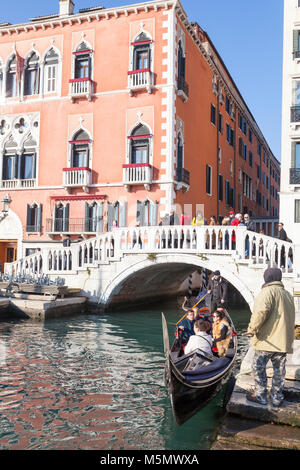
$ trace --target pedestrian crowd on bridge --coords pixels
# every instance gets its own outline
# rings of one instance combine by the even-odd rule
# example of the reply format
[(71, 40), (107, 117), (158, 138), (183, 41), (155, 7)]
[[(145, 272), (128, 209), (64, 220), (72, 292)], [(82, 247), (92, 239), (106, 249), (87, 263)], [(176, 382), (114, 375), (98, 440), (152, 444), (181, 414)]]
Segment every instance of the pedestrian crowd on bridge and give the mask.
[[(232, 211), (226, 216), (217, 220), (216, 216), (211, 215), (209, 219), (205, 218), (203, 211), (199, 210), (194, 217), (184, 212), (180, 218), (173, 209), (169, 214), (165, 215), (161, 220), (159, 226), (190, 226), (194, 227), (207, 226), (220, 226), (224, 227), (229, 226), (234, 227), (245, 226), (249, 232), (257, 233), (264, 236), (266, 231), (257, 229), (257, 225), (255, 221), (248, 213), (243, 214)], [(205, 242), (206, 250), (210, 247), (213, 249), (222, 249), (229, 250), (231, 246), (233, 251), (236, 249), (236, 234), (234, 230), (231, 235), (227, 231), (225, 232), (220, 230), (219, 233), (214, 231), (210, 234), (207, 230)], [(276, 253), (276, 262), (282, 270), (286, 268), (286, 251), (282, 246), (280, 254)], [(266, 249), (266, 260), (270, 261), (270, 255), (265, 247), (263, 238), (259, 238), (258, 243), (258, 256), (263, 257)], [(293, 242), (288, 237), (283, 225), (281, 222), (278, 226), (278, 239), (285, 242)], [(246, 237), (245, 244), (245, 259), (249, 259), (250, 255), (250, 244), (249, 237)], [(290, 248), (288, 255), (288, 268), (291, 268), (293, 263), (293, 254)], [(184, 238), (183, 233), (181, 234), (180, 247), (183, 248)], [(252, 256), (256, 256), (256, 247), (252, 246)], [(171, 236), (169, 236), (168, 244), (168, 248), (171, 248)], [(166, 249), (166, 240), (163, 240), (162, 247)], [(173, 247), (177, 248), (179, 244), (176, 239)], [(255, 242), (256, 237), (252, 238)]]

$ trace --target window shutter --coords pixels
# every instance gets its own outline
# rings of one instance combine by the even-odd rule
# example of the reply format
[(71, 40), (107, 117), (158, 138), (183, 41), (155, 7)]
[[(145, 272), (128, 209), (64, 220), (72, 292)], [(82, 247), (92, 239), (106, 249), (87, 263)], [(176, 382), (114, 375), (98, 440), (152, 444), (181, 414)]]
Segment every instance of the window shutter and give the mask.
[(291, 164), (291, 168), (296, 168), (296, 142), (292, 142), (292, 149)]
[(110, 231), (113, 223), (114, 212), (114, 208), (113, 208), (112, 204), (108, 203), (107, 221), (107, 230)]
[(64, 232), (68, 232), (69, 230), (69, 202), (64, 208), (63, 215), (64, 213), (63, 220), (63, 230)]
[(136, 218), (138, 223), (139, 221), (141, 226), (145, 226), (145, 206), (143, 202), (137, 201), (137, 216)]
[(36, 226), (36, 228), (37, 232), (41, 233), (42, 229), (42, 204), (40, 204), (37, 208)]
[(293, 33), (293, 51), (296, 52), (299, 50), (299, 30), (294, 30)]
[(150, 210), (150, 226), (155, 226), (157, 225), (158, 213), (158, 202), (154, 202), (156, 203), (151, 203)]
[(37, 157), (35, 152), (32, 157), (32, 166), (31, 175), (33, 179), (36, 178), (36, 163)]
[(127, 209), (127, 204), (126, 202), (121, 205), (120, 203), (119, 222), (119, 227), (126, 227), (126, 223)]
[(21, 155), (17, 155), (16, 153), (15, 157), (14, 174), (14, 178), (18, 179), (20, 178), (20, 174), (19, 170), (20, 166)]
[(26, 232), (32, 231), (31, 230), (30, 226), (31, 224), (31, 208), (29, 204), (27, 204), (27, 217), (26, 228)]
[(90, 208), (88, 203), (86, 201), (85, 203), (85, 221), (84, 228), (85, 232), (90, 232)]
[(96, 228), (96, 232), (98, 233), (102, 233), (103, 231), (103, 203), (99, 203), (97, 207), (97, 215)]

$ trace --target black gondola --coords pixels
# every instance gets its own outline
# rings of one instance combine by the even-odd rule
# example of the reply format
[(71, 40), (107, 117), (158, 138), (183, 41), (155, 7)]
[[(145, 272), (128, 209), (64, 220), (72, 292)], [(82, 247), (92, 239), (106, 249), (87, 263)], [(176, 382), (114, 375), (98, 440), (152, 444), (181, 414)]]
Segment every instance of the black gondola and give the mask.
[(174, 418), (178, 425), (182, 425), (208, 404), (220, 390), (229, 378), (237, 353), (237, 338), (233, 324), (229, 315), (227, 313), (227, 319), (231, 325), (233, 333), (231, 343), (225, 358), (219, 358), (208, 354), (198, 349), (188, 355), (184, 355), (179, 341), (176, 338), (170, 350), (169, 337), (167, 323), (164, 314), (162, 314), (163, 332), (164, 347), (166, 360), (165, 371), (165, 382), (168, 389), (170, 399)]

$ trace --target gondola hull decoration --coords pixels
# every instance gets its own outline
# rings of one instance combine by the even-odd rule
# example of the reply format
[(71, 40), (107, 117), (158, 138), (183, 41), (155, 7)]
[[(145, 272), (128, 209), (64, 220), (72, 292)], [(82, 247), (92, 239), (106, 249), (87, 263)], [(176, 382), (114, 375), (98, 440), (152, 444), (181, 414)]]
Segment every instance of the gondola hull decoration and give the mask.
[(162, 315), (163, 334), (165, 357), (166, 361), (165, 366), (165, 383), (168, 390), (173, 414), (175, 420), (178, 425), (182, 425), (208, 404), (216, 395), (230, 377), (237, 353), (237, 338), (233, 324), (229, 315), (227, 313), (227, 318), (232, 328), (233, 333), (231, 343), (227, 353), (226, 357), (219, 358), (207, 354), (199, 349), (185, 356), (177, 337), (170, 350), (167, 322), (163, 313)]

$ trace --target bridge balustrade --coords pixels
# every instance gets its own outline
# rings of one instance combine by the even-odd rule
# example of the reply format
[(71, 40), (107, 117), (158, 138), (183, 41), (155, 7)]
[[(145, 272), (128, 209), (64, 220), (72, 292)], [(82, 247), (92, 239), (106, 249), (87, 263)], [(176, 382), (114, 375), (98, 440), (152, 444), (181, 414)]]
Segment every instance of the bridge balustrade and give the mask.
[(246, 227), (216, 226), (203, 226), (199, 227), (185, 226), (162, 226), (158, 227), (132, 227), (116, 229), (111, 232), (105, 233), (72, 245), (67, 248), (45, 248), (29, 256), (12, 263), (5, 263), (5, 273), (10, 274), (75, 274), (79, 270), (85, 270), (89, 268), (96, 268), (103, 264), (118, 261), (125, 255), (134, 254), (156, 254), (181, 252), (185, 253), (209, 255), (213, 254), (233, 256), (241, 262), (251, 265), (261, 265), (280, 266), (285, 273), (293, 273), (293, 244), (253, 232), (247, 231)]

